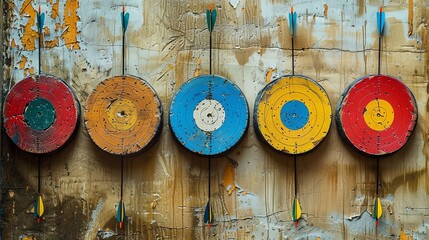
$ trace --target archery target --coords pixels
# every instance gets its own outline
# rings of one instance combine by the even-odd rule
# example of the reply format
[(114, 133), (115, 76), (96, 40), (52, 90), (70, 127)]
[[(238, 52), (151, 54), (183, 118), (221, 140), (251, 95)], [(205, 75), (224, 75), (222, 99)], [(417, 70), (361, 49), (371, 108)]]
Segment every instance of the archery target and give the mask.
[(337, 108), (336, 118), (338, 130), (343, 137), (359, 150), (370, 155), (376, 155), (378, 156), (392, 153), (400, 149), (406, 143), (416, 124), (418, 114), (416, 102), (412, 93), (401, 81), (390, 76), (382, 75), (373, 75), (371, 76), (366, 76), (353, 82), (345, 91), (342, 95)]
[(296, 75), (292, 76), (287, 75), (279, 78), (271, 82), (260, 91), (255, 102), (254, 113), (254, 124), (255, 130), (259, 137), (270, 146), (278, 151), (289, 154), (299, 154), (307, 152), (316, 147), (324, 138), (327, 134), (330, 128), (332, 113), (330, 102), (327, 94), (321, 86), (316, 82), (308, 77)]
[(189, 80), (180, 87), (172, 99), (170, 109), (170, 129), (177, 140), (187, 149), (195, 153), (206, 156), (212, 156), (219, 155), (233, 148), (242, 138), (248, 127), (249, 112), (247, 103), (243, 94), (239, 88), (228, 80), (222, 77), (214, 75), (202, 75)]
[(97, 146), (109, 153), (119, 155), (126, 155), (136, 153), (144, 149), (153, 143), (159, 135), (162, 129), (162, 107), (161, 102), (153, 88), (147, 82), (140, 78), (133, 76), (116, 76), (105, 80), (98, 84), (88, 99), (85, 110), (85, 124), (90, 137)]
[(18, 147), (27, 152), (37, 154), (43, 154), (52, 152), (63, 146), (70, 138), (73, 134), (76, 128), (80, 114), (80, 106), (76, 96), (70, 87), (60, 78), (49, 75), (37, 75), (27, 77), (12, 87), (5, 100), (4, 111), (4, 125), (7, 134)]

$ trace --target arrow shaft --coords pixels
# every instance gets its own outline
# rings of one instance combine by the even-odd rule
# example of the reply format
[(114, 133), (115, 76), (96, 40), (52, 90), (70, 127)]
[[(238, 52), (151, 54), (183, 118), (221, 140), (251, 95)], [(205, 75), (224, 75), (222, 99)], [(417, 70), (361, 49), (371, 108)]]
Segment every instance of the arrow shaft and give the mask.
[(212, 75), (212, 32), (210, 32), (209, 43), (209, 65), (210, 63), (209, 70), (209, 74)]
[(211, 159), (209, 156), (208, 161), (208, 198), (210, 201), (211, 193)]
[(297, 191), (298, 193), (297, 186), (297, 158), (295, 154), (294, 157), (294, 189), (295, 197), (297, 197)]
[(292, 34), (292, 75), (294, 75), (294, 66), (295, 68), (294, 64), (295, 66), (294, 61), (294, 37)]
[(41, 190), (41, 158), (39, 154), (38, 159), (38, 193), (40, 196)]
[(381, 69), (381, 49), (382, 37), (380, 34), (379, 38), (379, 42), (378, 55), (378, 75), (380, 75)]
[(378, 198), (379, 190), (379, 157), (377, 157), (377, 163), (376, 172), (377, 170), (376, 175), (376, 194)]
[(122, 75), (126, 74), (125, 73), (125, 33), (123, 30), (122, 39)]

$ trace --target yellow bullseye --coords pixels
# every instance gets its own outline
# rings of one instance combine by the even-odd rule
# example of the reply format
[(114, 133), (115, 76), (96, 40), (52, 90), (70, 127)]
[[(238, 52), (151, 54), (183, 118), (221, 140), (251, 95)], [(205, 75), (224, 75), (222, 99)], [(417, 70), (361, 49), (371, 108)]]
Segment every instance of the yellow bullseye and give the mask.
[(120, 130), (127, 130), (132, 128), (136, 122), (137, 120), (138, 112), (134, 103), (131, 101), (127, 99), (118, 99), (111, 104), (107, 110), (107, 113), (108, 121), (115, 129)]
[(372, 130), (377, 131), (383, 131), (387, 129), (392, 125), (394, 118), (394, 111), (390, 103), (382, 99), (373, 100), (366, 105), (364, 113), (364, 119), (366, 123)]

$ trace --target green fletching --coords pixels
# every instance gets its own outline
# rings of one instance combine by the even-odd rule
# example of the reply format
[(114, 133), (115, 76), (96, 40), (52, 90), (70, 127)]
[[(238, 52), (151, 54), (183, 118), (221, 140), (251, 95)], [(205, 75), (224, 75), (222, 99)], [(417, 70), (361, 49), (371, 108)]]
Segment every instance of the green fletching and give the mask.
[(213, 31), (217, 16), (217, 12), (214, 8), (214, 10), (207, 10), (206, 13), (206, 18), (209, 31), (211, 32)]

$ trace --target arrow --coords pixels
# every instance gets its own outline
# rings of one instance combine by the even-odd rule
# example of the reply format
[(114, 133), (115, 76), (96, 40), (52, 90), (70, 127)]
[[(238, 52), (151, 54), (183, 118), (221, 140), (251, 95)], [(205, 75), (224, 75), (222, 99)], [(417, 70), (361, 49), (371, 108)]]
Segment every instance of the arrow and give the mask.
[(210, 199), (209, 199), (206, 206), (204, 216), (204, 223), (207, 224), (208, 224), (208, 228), (209, 230), (213, 221), (213, 217), (212, 210), (210, 203)]
[(127, 13), (125, 13), (125, 7), (123, 4), (122, 9), (121, 16), (121, 20), (123, 31), (123, 33), (125, 33), (127, 29), (128, 24), (130, 15), (127, 11)]
[(42, 42), (41, 44), (42, 38), (42, 31), (44, 23), (45, 15), (44, 13), (41, 13), (41, 9), (39, 4), (37, 16), (37, 23), (38, 31), (39, 37), (38, 35), (39, 40), (38, 55), (39, 59), (38, 66), (38, 72), (40, 75), (41, 71), (41, 52)]
[(379, 197), (377, 197), (374, 202), (374, 206), (373, 217), (375, 219), (376, 223), (376, 228), (378, 228), (378, 220), (381, 218), (382, 214), (382, 207), (381, 202)]
[(301, 217), (302, 210), (299, 202), (297, 197), (295, 197), (293, 202), (292, 209), (292, 219), (294, 222), (295, 227), (296, 229), (298, 225), (298, 221)]
[(206, 11), (206, 16), (208, 28), (210, 32), (212, 32), (214, 28), (215, 22), (216, 22), (217, 12), (214, 8), (213, 4), (210, 4), (207, 10)]
[(382, 6), (380, 6), (380, 10), (381, 11), (377, 12), (377, 28), (379, 35), (379, 41), (378, 58), (378, 75), (380, 75), (381, 70), (381, 39), (383, 35), (384, 28), (385, 22), (385, 14), (382, 9)]
[(42, 197), (39, 193), (37, 197), (37, 198), (34, 204), (34, 215), (37, 219), (37, 222), (40, 223), (42, 219), (43, 218), (41, 218), (44, 213), (44, 206), (43, 202)]
[(130, 15), (127, 11), (127, 13), (125, 13), (125, 7), (123, 4), (122, 9), (122, 11), (120, 15), (121, 17), (121, 23), (123, 31), (122, 34), (122, 75), (125, 75), (125, 33), (127, 29), (128, 24)]
[(296, 29), (297, 15), (296, 11), (295, 13), (293, 7), (294, 6), (291, 6), (289, 16), (289, 27), (291, 36), (293, 36)]
[(126, 216), (125, 207), (122, 197), (118, 204), (118, 207), (116, 216), (116, 220), (119, 224), (119, 228), (122, 229), (123, 224), (125, 221), (127, 217)]
[(376, 13), (377, 15), (377, 29), (380, 36), (384, 35), (383, 34), (384, 27), (385, 23), (385, 13), (383, 11), (382, 6), (380, 6), (380, 11)]

